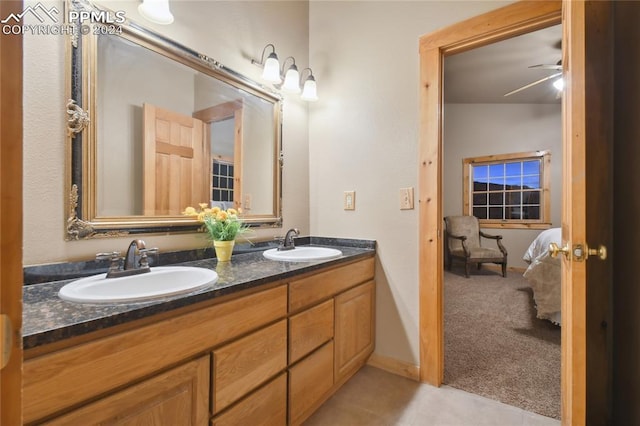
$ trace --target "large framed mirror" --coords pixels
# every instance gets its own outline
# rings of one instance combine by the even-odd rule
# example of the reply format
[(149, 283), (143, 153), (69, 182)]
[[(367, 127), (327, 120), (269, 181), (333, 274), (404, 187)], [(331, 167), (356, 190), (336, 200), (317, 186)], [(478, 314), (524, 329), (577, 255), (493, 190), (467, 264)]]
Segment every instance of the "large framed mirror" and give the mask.
[[(199, 227), (195, 219), (181, 215), (185, 207), (203, 205), (240, 208), (245, 222), (252, 226), (281, 226), (281, 157), (282, 98), (276, 93), (209, 58), (128, 20), (121, 24), (72, 23), (82, 35), (69, 37), (68, 165), (67, 240), (82, 239), (140, 233), (193, 231)], [(104, 10), (83, 0), (67, 0), (69, 9)]]

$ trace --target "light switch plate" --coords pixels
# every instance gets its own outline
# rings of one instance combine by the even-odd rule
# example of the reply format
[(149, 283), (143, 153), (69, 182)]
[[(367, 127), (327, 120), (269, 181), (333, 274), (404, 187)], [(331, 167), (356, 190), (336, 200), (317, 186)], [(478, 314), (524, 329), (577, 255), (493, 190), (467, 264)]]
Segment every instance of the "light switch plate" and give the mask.
[(344, 210), (355, 210), (355, 191), (345, 191), (344, 194)]
[(400, 210), (414, 209), (414, 190), (412, 186), (408, 188), (400, 188)]

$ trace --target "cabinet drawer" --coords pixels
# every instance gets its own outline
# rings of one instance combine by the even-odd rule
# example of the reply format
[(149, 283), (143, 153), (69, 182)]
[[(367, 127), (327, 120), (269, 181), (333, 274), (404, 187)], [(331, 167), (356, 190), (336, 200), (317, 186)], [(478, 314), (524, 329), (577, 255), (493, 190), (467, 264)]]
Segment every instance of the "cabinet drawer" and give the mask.
[(294, 312), (328, 298), (356, 285), (372, 279), (374, 275), (374, 257), (323, 272), (298, 280), (294, 281), (289, 284), (289, 312)]
[(285, 319), (273, 325), (244, 337), (213, 352), (213, 392), (212, 401), (214, 413), (217, 413), (258, 387), (285, 369), (287, 362), (287, 323)]
[(333, 370), (334, 348), (333, 340), (294, 366), (289, 369), (289, 413), (290, 423), (294, 425), (300, 424), (304, 420), (324, 402), (333, 386)]
[(287, 375), (286, 372), (251, 394), (234, 406), (212, 420), (211, 426), (261, 425), (268, 426), (281, 426), (286, 424), (287, 382)]
[(289, 363), (291, 364), (297, 361), (331, 339), (334, 333), (334, 305), (333, 298), (323, 303), (293, 316), (289, 320)]
[(211, 306), (148, 325), (28, 360), (24, 363), (23, 382), (23, 414), (25, 423), (32, 423), (44, 417), (144, 377), (187, 358), (209, 350), (214, 347), (286, 316), (287, 304), (287, 286), (280, 286)]
[(163, 424), (175, 426), (205, 426), (208, 422), (208, 411), (209, 373), (210, 361), (209, 356), (204, 356), (142, 382), (45, 423), (47, 425), (68, 426), (102, 424), (116, 425), (153, 424)]

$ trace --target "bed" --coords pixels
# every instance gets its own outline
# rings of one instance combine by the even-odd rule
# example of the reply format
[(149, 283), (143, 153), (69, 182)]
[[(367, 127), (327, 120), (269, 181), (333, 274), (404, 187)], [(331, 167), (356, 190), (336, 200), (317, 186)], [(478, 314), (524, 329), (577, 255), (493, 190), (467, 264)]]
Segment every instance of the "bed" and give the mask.
[(560, 244), (561, 240), (561, 228), (553, 228), (541, 232), (530, 245), (523, 258), (529, 265), (524, 273), (524, 277), (526, 278), (533, 290), (535, 304), (537, 311), (537, 318), (548, 320), (560, 326), (561, 320), (561, 267), (559, 258), (552, 258), (549, 254), (549, 244), (553, 242)]

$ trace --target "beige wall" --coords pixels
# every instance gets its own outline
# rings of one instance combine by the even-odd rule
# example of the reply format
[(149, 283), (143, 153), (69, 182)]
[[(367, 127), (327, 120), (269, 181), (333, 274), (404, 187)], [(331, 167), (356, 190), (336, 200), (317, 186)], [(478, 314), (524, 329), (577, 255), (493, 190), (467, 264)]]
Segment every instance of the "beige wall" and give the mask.
[[(176, 22), (167, 27), (145, 24), (176, 40), (218, 60), (233, 69), (257, 79), (261, 70), (249, 64), (249, 58), (259, 56), (266, 43), (274, 43), (281, 58), (294, 55), (301, 70), (310, 62), (318, 82), (320, 100), (309, 107), (296, 99), (286, 99), (284, 110), (284, 147), (285, 163), (283, 189), (284, 229), (296, 226), (305, 234), (377, 239), (379, 250), (377, 272), (377, 354), (418, 365), (418, 235), (417, 209), (400, 211), (398, 190), (402, 187), (417, 187), (418, 119), (418, 40), (421, 35), (509, 3), (505, 1), (442, 1), (345, 1), (237, 2), (171, 1)], [(24, 260), (26, 265), (92, 257), (97, 252), (124, 248), (130, 239), (64, 242), (64, 102), (64, 47), (62, 37), (25, 37), (25, 235)], [(144, 237), (150, 245), (169, 250), (205, 245), (203, 240), (193, 235)], [(135, 2), (108, 2), (115, 9), (125, 9), (129, 18), (140, 21)], [(342, 209), (343, 190), (356, 190), (356, 210), (347, 212)], [(283, 230), (261, 231), (262, 236), (280, 234)]]
[[(311, 107), (309, 125), (311, 228), (313, 234), (377, 239), (378, 244), (376, 328), (376, 354), (416, 365), (419, 358), (418, 305), (418, 210), (399, 210), (399, 188), (417, 186), (418, 125), (419, 115), (419, 67), (418, 44), (419, 37), (435, 30), (507, 4), (506, 2), (462, 1), (443, 1), (333, 2), (311, 1), (310, 6), (310, 60), (317, 78), (320, 100)], [(356, 211), (343, 211), (344, 190), (356, 190)]]
[[(24, 264), (29, 265), (91, 258), (99, 252), (125, 249), (131, 237), (126, 238), (65, 242), (65, 207), (67, 196), (64, 192), (65, 162), (65, 149), (64, 106), (66, 102), (65, 83), (65, 51), (64, 38), (59, 36), (24, 35), (24, 210)], [(213, 58), (229, 67), (254, 79), (259, 79), (260, 69), (250, 64), (250, 57), (259, 57), (266, 43), (274, 43), (281, 56), (295, 56), (300, 66), (306, 66), (308, 54), (308, 3), (303, 1), (287, 2), (237, 2), (171, 1), (171, 8), (176, 19), (173, 25), (162, 26), (145, 22), (137, 12), (138, 1), (100, 2), (114, 10), (125, 10), (127, 17)], [(283, 174), (283, 206), (284, 228), (299, 227), (304, 235), (309, 233), (308, 156), (308, 130), (307, 105), (296, 97), (286, 98), (284, 108), (283, 141), (285, 149), (285, 168)], [(165, 251), (206, 246), (206, 241), (202, 235), (156, 235), (144, 237), (148, 245), (156, 246)], [(282, 229), (259, 230), (255, 238), (269, 238), (285, 233)], [(44, 1), (46, 7), (56, 6), (62, 12), (62, 2)], [(28, 1), (24, 3), (35, 5), (36, 1)]]
[[(549, 150), (551, 154), (550, 186), (552, 227), (560, 227), (561, 215), (562, 150), (561, 137), (561, 104), (445, 104), (444, 134), (443, 216), (462, 214), (462, 158), (542, 150)], [(521, 258), (533, 240), (541, 230), (515, 229), (486, 229), (486, 233), (502, 235), (504, 244), (508, 252), (508, 266), (523, 267), (528, 266)]]

